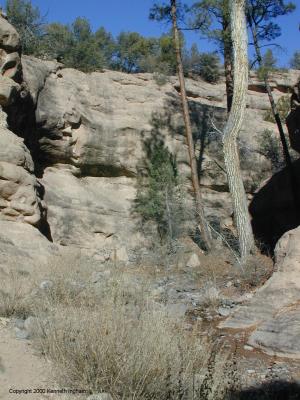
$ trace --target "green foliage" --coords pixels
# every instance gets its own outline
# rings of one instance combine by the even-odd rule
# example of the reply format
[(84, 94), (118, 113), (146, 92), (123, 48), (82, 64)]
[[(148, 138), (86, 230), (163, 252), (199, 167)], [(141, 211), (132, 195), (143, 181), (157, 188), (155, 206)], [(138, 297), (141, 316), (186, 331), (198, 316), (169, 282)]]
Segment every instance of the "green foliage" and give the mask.
[(140, 67), (140, 62), (146, 57), (153, 54), (155, 50), (156, 41), (152, 38), (148, 39), (135, 32), (122, 32), (117, 38), (117, 51), (115, 65), (116, 68), (122, 71), (130, 73), (131, 72), (139, 72), (141, 68)]
[(171, 240), (176, 238), (176, 234), (180, 225), (180, 220), (182, 213), (182, 208), (180, 192), (180, 188), (177, 170), (176, 161), (169, 151), (160, 140), (151, 144), (149, 140), (145, 145), (148, 158), (145, 177), (140, 177), (140, 183), (136, 201), (136, 210), (141, 216), (144, 222), (151, 221), (155, 223), (161, 239), (167, 239)]
[[(285, 123), (285, 120), (287, 116), (290, 111), (290, 96), (286, 95), (288, 96), (283, 96), (279, 98), (276, 105), (279, 115), (283, 123)], [(272, 111), (271, 107), (265, 114), (264, 116), (264, 120), (268, 122), (276, 123), (275, 119), (272, 112)]]
[(290, 66), (291, 68), (300, 70), (300, 51), (296, 51), (293, 55), (290, 61)]
[(262, 61), (261, 66), (258, 68), (257, 73), (258, 79), (263, 80), (267, 78), (269, 73), (275, 71), (276, 69), (277, 59), (275, 58), (271, 49), (268, 49), (264, 55)]
[(21, 41), (22, 49), (25, 54), (34, 54), (39, 51), (40, 41), (43, 35), (44, 31), (44, 25), (41, 17), (40, 12), (38, 7), (33, 6), (30, 0), (6, 0), (6, 11), (9, 22), (16, 28), (20, 35)]
[(284, 162), (282, 152), (281, 146), (279, 138), (275, 136), (273, 132), (267, 129), (266, 128), (258, 139), (259, 148), (259, 152), (266, 157), (270, 161), (272, 166), (273, 172), (276, 172), (284, 166)]
[(157, 72), (154, 72), (153, 77), (158, 86), (163, 86), (168, 82), (168, 78), (165, 74)]
[(259, 42), (264, 41), (268, 42), (275, 39), (281, 35), (281, 27), (276, 23), (274, 21), (275, 18), (286, 15), (294, 11), (296, 7), (294, 3), (283, 0), (247, 0), (247, 9), (246, 11), (248, 23), (250, 19), (256, 27), (258, 36), (257, 38)]
[(230, 14), (229, 11), (229, 0), (201, 0), (194, 3), (190, 9), (190, 27), (199, 31), (209, 39), (216, 43), (223, 54), (225, 46), (231, 43), (231, 39), (229, 25)]
[(73, 40), (72, 33), (69, 27), (65, 25), (58, 23), (51, 23), (46, 26), (45, 29), (46, 34), (43, 40), (43, 46), (42, 53), (45, 58), (53, 58), (62, 59), (68, 65), (68, 55), (69, 51), (73, 44)]
[[(163, 68), (168, 68), (164, 71), (171, 74), (176, 72), (177, 65), (175, 53), (174, 46), (173, 38), (171, 33), (168, 34), (164, 35), (162, 35), (159, 39), (159, 53), (158, 62), (157, 64), (161, 66)], [(184, 44), (184, 39), (182, 35), (181, 36), (181, 45), (183, 48)]]
[[(149, 15), (149, 19), (154, 21), (171, 23), (172, 21), (171, 8), (170, 1), (162, 1), (164, 2), (154, 3), (150, 10)], [(186, 17), (189, 11), (189, 7), (181, 1), (177, 0), (176, 3), (177, 17), (177, 21), (182, 23), (186, 26), (187, 22)]]
[(109, 67), (115, 50), (115, 44), (111, 35), (101, 28), (95, 33), (92, 32), (89, 21), (84, 18), (77, 18), (71, 26), (64, 25), (57, 23), (48, 24), (45, 29), (46, 33), (43, 39), (40, 53), (46, 58), (55, 58), (60, 60), (68, 67), (76, 68), (86, 72), (93, 71), (105, 67)]
[(185, 71), (194, 74), (199, 75), (203, 79), (208, 82), (212, 83), (216, 83), (220, 78), (220, 59), (216, 53), (199, 53), (197, 46), (193, 44), (189, 53), (185, 53), (184, 62)]
[(58, 23), (43, 24), (38, 7), (34, 7), (29, 0), (7, 0), (6, 6), (8, 18), (18, 31), (22, 41), (23, 53), (45, 58), (56, 58), (67, 66), (87, 72), (109, 68), (123, 71), (128, 73), (139, 72), (155, 72), (166, 75), (175, 73), (176, 69), (173, 41), (170, 35), (163, 35), (159, 38), (146, 38), (135, 32), (122, 32), (116, 39), (101, 26), (96, 32), (92, 31), (89, 21), (85, 18), (79, 17), (70, 25)]
[(274, 69), (276, 68), (277, 60), (274, 56), (272, 50), (270, 49), (268, 49), (264, 55), (263, 58), (262, 62), (263, 66), (270, 69)]

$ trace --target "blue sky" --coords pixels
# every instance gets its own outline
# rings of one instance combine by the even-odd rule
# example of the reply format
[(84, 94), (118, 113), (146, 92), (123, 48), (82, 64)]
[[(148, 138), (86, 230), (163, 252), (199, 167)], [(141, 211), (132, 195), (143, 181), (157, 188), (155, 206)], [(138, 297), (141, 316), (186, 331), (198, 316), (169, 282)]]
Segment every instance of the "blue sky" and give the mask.
[[(121, 31), (136, 31), (146, 36), (156, 36), (167, 30), (167, 27), (158, 23), (148, 20), (148, 15), (149, 11), (155, 0), (87, 0), (83, 1), (77, 0), (32, 0), (33, 4), (39, 6), (42, 14), (46, 16), (47, 20), (51, 22), (71, 23), (78, 16), (84, 16), (90, 20), (93, 29), (103, 26), (109, 31), (116, 35)], [(275, 50), (274, 52), (281, 65), (285, 65), (295, 50), (300, 50), (300, 32), (298, 28), (300, 21), (300, 0), (293, 0), (297, 5), (296, 11), (291, 15), (279, 18), (278, 21), (282, 28), (282, 36), (276, 41), (283, 47), (284, 51)], [(196, 42), (201, 51), (213, 50), (214, 49), (212, 44), (200, 39), (196, 34), (190, 33), (185, 37), (188, 45)], [(191, 4), (196, 0), (188, 0), (186, 2)], [(4, 4), (4, 0), (0, 0), (0, 3)]]

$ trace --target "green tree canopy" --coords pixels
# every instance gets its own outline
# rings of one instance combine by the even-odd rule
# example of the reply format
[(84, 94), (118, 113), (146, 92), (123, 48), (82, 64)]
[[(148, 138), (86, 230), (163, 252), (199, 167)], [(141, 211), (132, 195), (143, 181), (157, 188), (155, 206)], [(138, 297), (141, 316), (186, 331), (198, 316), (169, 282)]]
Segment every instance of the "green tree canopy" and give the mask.
[(290, 66), (291, 68), (300, 70), (300, 51), (296, 51), (293, 55), (290, 61)]
[(266, 76), (268, 76), (269, 73), (276, 70), (277, 63), (277, 59), (275, 58), (271, 49), (267, 49), (267, 50), (264, 55), (263, 55), (261, 64), (258, 69), (258, 78), (262, 80), (264, 80)]
[(16, 28), (20, 35), (21, 41), (22, 49), (25, 54), (34, 54), (39, 47), (40, 41), (44, 33), (44, 26), (43, 19), (40, 14), (39, 8), (32, 5), (31, 0), (6, 0), (6, 11), (9, 22)]
[(146, 169), (146, 176), (140, 182), (136, 200), (136, 210), (141, 216), (144, 222), (151, 221), (156, 224), (159, 235), (162, 240), (166, 239), (171, 240), (175, 238), (180, 229), (180, 225), (182, 222), (183, 214), (180, 193), (180, 189), (176, 161), (162, 141), (154, 141), (149, 140), (145, 144), (147, 156)]
[(216, 83), (220, 78), (220, 60), (216, 52), (209, 53), (209, 52), (200, 53), (196, 44), (193, 44), (189, 52), (185, 52), (184, 59), (184, 67), (187, 73), (191, 73), (199, 76), (206, 81), (212, 83)]

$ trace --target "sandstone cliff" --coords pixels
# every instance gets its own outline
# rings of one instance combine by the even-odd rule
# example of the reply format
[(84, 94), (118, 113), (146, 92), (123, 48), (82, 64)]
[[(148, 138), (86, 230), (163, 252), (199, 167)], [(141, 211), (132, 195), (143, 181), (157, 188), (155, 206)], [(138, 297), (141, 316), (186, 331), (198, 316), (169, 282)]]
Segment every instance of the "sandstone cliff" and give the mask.
[[(165, 85), (159, 86), (151, 74), (128, 75), (118, 72), (109, 71), (87, 74), (75, 70), (63, 68), (60, 64), (23, 56), (22, 61), (24, 82), (30, 93), (35, 114), (30, 121), (30, 132), (24, 132), (19, 128), (26, 125), (24, 121), (24, 109), (11, 111), (15, 121), (20, 121), (16, 126), (28, 145), (34, 157), (36, 173), (43, 188), (47, 220), (53, 241), (65, 245), (75, 245), (92, 250), (95, 255), (121, 245), (131, 248), (137, 246), (142, 239), (136, 228), (136, 221), (132, 213), (132, 206), (136, 193), (136, 178), (138, 169), (143, 168), (144, 144), (147, 139), (162, 139), (176, 158), (182, 175), (188, 179), (189, 169), (178, 92), (179, 88), (176, 78), (171, 77)], [(211, 85), (202, 81), (188, 80), (187, 87), (199, 160), (202, 175), (201, 182), (203, 189), (207, 215), (229, 226), (232, 209), (222, 162), (221, 138), (214, 130), (212, 123), (221, 130), (225, 117), (225, 84)], [(262, 181), (270, 175), (270, 161), (260, 154), (257, 139), (264, 129), (274, 129), (274, 125), (263, 120), (264, 111), (269, 108), (268, 99), (254, 75), (250, 84), (247, 118), (241, 137), (242, 157), (241, 162), (249, 199)], [(296, 75), (293, 71), (287, 75), (274, 76), (272, 83), (277, 99), (288, 91), (290, 82), (295, 80)], [(19, 213), (12, 203), (11, 208)], [(25, 117), (31, 113), (26, 109)], [(36, 216), (35, 226), (40, 217)], [(1, 216), (7, 220), (3, 211)]]
[[(61, 246), (75, 246), (85, 251), (93, 260), (104, 261), (115, 255), (115, 250), (123, 249), (122, 258), (126, 261), (132, 260), (136, 249), (144, 246), (144, 238), (139, 228), (139, 217), (132, 212), (137, 189), (137, 173), (144, 168), (145, 143), (150, 140), (162, 140), (176, 158), (181, 176), (185, 179), (186, 187), (190, 192), (188, 157), (179, 98), (179, 86), (176, 77), (171, 77), (161, 86), (151, 74), (128, 75), (120, 72), (107, 71), (85, 74), (53, 61), (45, 61), (25, 56), (20, 60), (18, 33), (1, 17), (0, 22), (0, 146), (0, 237), (1, 265), (8, 269), (11, 262), (21, 263), (24, 270), (29, 270), (32, 262), (44, 263), (49, 255), (58, 253)], [(214, 221), (224, 227), (232, 228), (232, 208), (223, 165), (220, 133), (226, 117), (225, 82), (214, 85), (198, 80), (187, 79), (187, 86), (206, 214)], [(250, 77), (247, 113), (240, 141), (242, 171), (254, 218), (264, 225), (272, 226), (276, 223), (275, 243), (283, 233), (299, 224), (292, 215), (291, 225), (285, 223), (291, 200), (278, 201), (277, 194), (285, 190), (285, 172), (280, 172), (275, 187), (269, 180), (252, 202), (255, 193), (272, 174), (271, 162), (261, 152), (259, 139), (265, 128), (274, 131), (274, 124), (264, 121), (264, 112), (269, 109), (268, 99), (260, 82), (253, 73)], [(271, 85), (276, 99), (287, 93), (298, 78), (297, 70), (272, 75)], [(255, 302), (231, 320), (245, 321), (246, 326), (257, 325), (257, 317), (264, 318), (266, 312), (271, 314), (281, 307), (274, 304), (254, 318)], [(281, 279), (279, 271), (273, 278), (265, 292), (277, 294), (273, 289)], [(299, 298), (295, 295), (283, 302), (285, 307), (299, 303)], [(278, 320), (266, 320), (265, 331)], [(299, 231), (295, 231), (290, 237), (293, 246)], [(281, 325), (290, 321), (279, 316)], [(284, 293), (288, 292), (290, 283), (287, 279)], [(266, 341), (262, 346), (272, 346), (271, 339)], [(252, 343), (259, 342), (253, 333)]]

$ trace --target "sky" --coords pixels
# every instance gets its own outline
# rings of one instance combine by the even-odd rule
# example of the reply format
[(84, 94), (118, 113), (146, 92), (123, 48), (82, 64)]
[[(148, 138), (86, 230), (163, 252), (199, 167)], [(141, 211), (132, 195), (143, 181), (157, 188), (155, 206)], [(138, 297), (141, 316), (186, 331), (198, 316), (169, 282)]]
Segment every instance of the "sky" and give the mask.
[[(80, 16), (88, 18), (94, 30), (101, 26), (103, 26), (115, 36), (122, 31), (135, 31), (145, 36), (157, 36), (168, 30), (167, 26), (163, 24), (151, 21), (148, 18), (149, 11), (155, 0), (52, 0), (32, 0), (32, 3), (40, 8), (41, 14), (46, 16), (46, 20), (50, 22), (72, 23), (76, 17)], [(299, 29), (300, 17), (300, 0), (293, 0), (297, 5), (297, 9), (288, 16), (277, 18), (282, 30), (282, 36), (275, 41), (282, 46), (283, 50), (273, 49), (280, 66), (286, 66), (289, 60), (294, 52), (300, 50), (300, 33)], [(196, 42), (200, 51), (211, 51), (215, 49), (212, 43), (202, 39), (197, 34), (189, 33), (186, 36), (186, 42), (188, 46)], [(196, 0), (187, 0), (186, 3), (191, 4)], [(5, 3), (5, 0), (0, 0), (0, 4)]]

